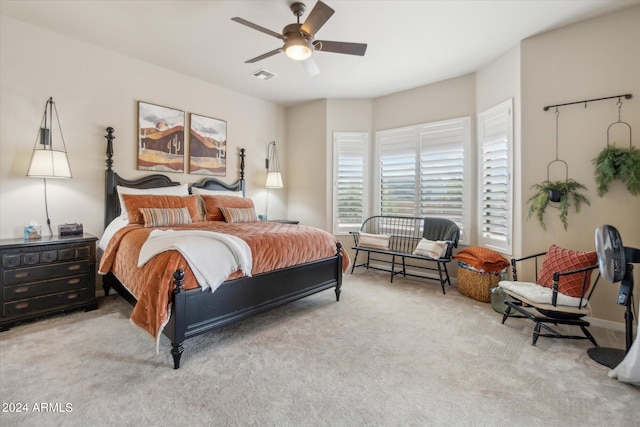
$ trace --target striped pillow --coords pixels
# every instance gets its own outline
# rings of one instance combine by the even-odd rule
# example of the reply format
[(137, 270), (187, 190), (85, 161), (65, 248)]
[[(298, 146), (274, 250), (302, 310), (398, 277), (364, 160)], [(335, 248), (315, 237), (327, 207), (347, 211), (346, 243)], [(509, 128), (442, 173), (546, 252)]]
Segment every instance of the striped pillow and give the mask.
[(139, 211), (143, 218), (144, 223), (144, 227), (155, 227), (170, 226), (191, 224), (192, 222), (191, 216), (188, 208), (185, 207), (181, 208), (140, 208)]
[(258, 218), (254, 208), (235, 208), (221, 207), (219, 208), (223, 215), (226, 222), (229, 223), (238, 223), (257, 222)]
[(385, 250), (389, 249), (389, 244), (390, 236), (382, 234), (373, 234), (369, 233), (359, 232), (359, 238), (358, 245), (362, 247), (366, 247)]

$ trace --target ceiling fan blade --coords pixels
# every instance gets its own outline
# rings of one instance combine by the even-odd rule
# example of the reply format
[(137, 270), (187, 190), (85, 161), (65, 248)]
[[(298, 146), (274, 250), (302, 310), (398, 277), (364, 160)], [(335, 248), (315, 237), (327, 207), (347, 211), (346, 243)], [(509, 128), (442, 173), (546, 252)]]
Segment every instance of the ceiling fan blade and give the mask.
[(313, 43), (315, 50), (319, 51), (353, 55), (364, 56), (367, 48), (367, 44), (343, 42), (329, 41), (317, 40)]
[(266, 53), (259, 56), (246, 61), (244, 62), (247, 63), (254, 63), (262, 60), (275, 55), (284, 51), (281, 47), (272, 51)]
[(309, 76), (315, 76), (319, 74), (320, 70), (312, 56), (305, 60), (301, 61), (302, 64)]
[(312, 9), (304, 23), (300, 29), (309, 35), (314, 36), (318, 30), (322, 27), (335, 12), (333, 9), (321, 1), (318, 1)]
[(253, 23), (246, 20), (242, 18), (236, 17), (232, 18), (231, 19), (231, 20), (249, 27), (256, 30), (272, 36), (281, 39), (284, 37), (280, 34)]

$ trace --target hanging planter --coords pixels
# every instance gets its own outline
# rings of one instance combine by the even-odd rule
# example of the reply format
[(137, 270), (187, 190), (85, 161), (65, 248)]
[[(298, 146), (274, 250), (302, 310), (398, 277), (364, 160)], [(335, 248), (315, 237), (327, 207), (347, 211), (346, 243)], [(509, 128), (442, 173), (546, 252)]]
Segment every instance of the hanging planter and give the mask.
[[(544, 222), (544, 217), (547, 207), (551, 206), (559, 209), (560, 219), (565, 230), (568, 228), (568, 217), (569, 209), (573, 203), (576, 213), (579, 213), (582, 203), (590, 205), (589, 200), (583, 195), (579, 193), (579, 190), (586, 190), (585, 186), (572, 179), (568, 179), (568, 166), (566, 162), (558, 158), (558, 111), (556, 107), (556, 158), (547, 165), (547, 179), (541, 183), (533, 185), (531, 188), (535, 190), (535, 194), (528, 200), (529, 206), (527, 218), (531, 218), (535, 214), (542, 228), (546, 231), (546, 226)], [(556, 162), (563, 164), (565, 168), (565, 181), (550, 181), (550, 166)]]
[[(616, 180), (622, 181), (626, 186), (628, 191), (633, 195), (640, 195), (640, 151), (632, 147), (631, 128), (629, 124), (621, 121), (620, 112), (622, 103), (618, 100), (618, 122), (612, 123), (607, 130), (607, 145), (593, 161), (595, 168), (595, 177), (598, 195), (601, 197), (607, 192), (611, 183)], [(629, 134), (629, 148), (619, 148), (614, 145), (610, 145), (610, 129), (616, 125), (622, 125), (627, 127)]]
[[(528, 218), (536, 216), (542, 228), (546, 231), (546, 225), (544, 221), (544, 217), (547, 206), (557, 207), (559, 210), (559, 216), (565, 230), (568, 228), (568, 216), (569, 210), (572, 205), (578, 214), (582, 204), (590, 205), (589, 200), (578, 190), (586, 190), (585, 186), (572, 179), (563, 181), (543, 181), (542, 183), (533, 185), (531, 188), (535, 190), (535, 194), (527, 201), (530, 205), (528, 211)], [(557, 200), (559, 206), (550, 205), (556, 201), (552, 199), (552, 195), (559, 196)]]

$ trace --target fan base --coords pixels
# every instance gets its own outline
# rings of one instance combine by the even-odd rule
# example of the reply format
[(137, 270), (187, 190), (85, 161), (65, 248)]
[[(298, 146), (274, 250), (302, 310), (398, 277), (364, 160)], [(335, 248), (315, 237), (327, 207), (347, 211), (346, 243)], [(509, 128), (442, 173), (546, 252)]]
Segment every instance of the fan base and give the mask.
[(626, 353), (625, 350), (612, 348), (594, 347), (587, 350), (587, 352), (590, 358), (602, 365), (606, 366), (612, 369), (619, 365), (625, 357)]

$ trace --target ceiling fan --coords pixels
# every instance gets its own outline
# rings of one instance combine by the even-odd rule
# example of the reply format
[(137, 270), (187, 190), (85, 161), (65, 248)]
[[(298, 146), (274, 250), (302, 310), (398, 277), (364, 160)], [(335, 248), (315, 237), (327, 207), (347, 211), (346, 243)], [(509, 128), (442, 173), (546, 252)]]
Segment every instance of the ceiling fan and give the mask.
[(316, 33), (329, 19), (335, 12), (332, 8), (318, 0), (303, 24), (299, 21), (306, 8), (305, 4), (298, 2), (292, 3), (290, 7), (293, 13), (297, 18), (297, 22), (285, 26), (280, 34), (238, 17), (230, 18), (234, 21), (284, 41), (284, 45), (281, 47), (246, 61), (244, 63), (254, 63), (283, 52), (291, 59), (301, 61), (310, 75), (317, 75), (319, 70), (311, 55), (313, 51), (319, 51), (364, 56), (368, 44), (319, 40), (315, 40)]

